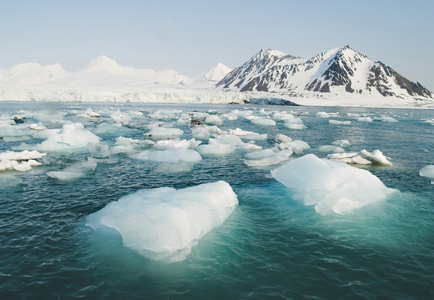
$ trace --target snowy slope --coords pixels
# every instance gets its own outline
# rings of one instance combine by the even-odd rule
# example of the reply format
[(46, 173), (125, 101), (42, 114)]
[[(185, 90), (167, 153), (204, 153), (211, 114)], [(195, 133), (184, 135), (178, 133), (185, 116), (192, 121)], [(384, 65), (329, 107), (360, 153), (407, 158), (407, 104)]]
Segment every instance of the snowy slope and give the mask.
[(240, 67), (235, 69), (219, 82), (216, 85), (226, 90), (245, 92), (261, 92), (304, 97), (309, 96), (322, 97), (326, 94), (336, 94), (340, 95), (357, 94), (369, 97), (387, 97), (432, 99), (433, 95), (426, 89), (418, 83), (413, 83), (380, 62), (374, 62), (364, 55), (346, 46), (346, 47), (333, 49), (319, 54), (308, 60), (296, 58), (274, 50), (261, 51)]

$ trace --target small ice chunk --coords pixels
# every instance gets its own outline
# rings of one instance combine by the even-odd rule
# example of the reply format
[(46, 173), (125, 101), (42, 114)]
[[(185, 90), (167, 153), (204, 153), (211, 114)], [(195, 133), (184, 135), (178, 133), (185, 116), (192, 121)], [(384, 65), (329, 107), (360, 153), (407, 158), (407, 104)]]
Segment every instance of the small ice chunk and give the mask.
[(281, 143), (292, 142), (292, 139), (289, 137), (283, 134), (280, 134), (280, 133), (276, 135), (275, 139), (276, 143)]
[(214, 139), (210, 139), (209, 144), (201, 145), (198, 148), (199, 153), (203, 155), (218, 156), (225, 156), (230, 154), (235, 151), (235, 147), (232, 145), (228, 144), (224, 144), (216, 142), (215, 141)]
[(269, 118), (253, 117), (255, 118), (251, 118), (250, 120), (253, 124), (261, 126), (275, 126), (276, 124), (277, 123), (273, 120)]
[(360, 154), (365, 158), (371, 161), (372, 163), (377, 165), (392, 166), (392, 164), (383, 154), (380, 150), (374, 150), (373, 152), (369, 152), (364, 149), (365, 150), (360, 151)]
[(230, 185), (223, 181), (220, 181), (177, 190), (168, 187), (146, 190), (141, 190), (121, 198), (117, 201), (109, 203), (102, 209), (86, 217), (86, 225), (92, 227), (95, 231), (109, 227), (121, 234), (123, 245), (135, 251), (146, 258), (168, 262), (175, 262), (184, 260), (191, 252), (192, 247), (197, 244), (198, 240), (214, 228), (220, 226), (234, 210), (238, 204), (238, 200)]
[(92, 157), (97, 158), (108, 158), (110, 155), (110, 150), (108, 145), (101, 144), (99, 143), (92, 142), (88, 144), (89, 151)]
[(183, 132), (181, 129), (177, 128), (156, 127), (154, 127), (146, 134), (149, 138), (154, 139), (164, 139), (180, 137), (182, 134), (183, 136)]
[(193, 165), (189, 163), (181, 162), (177, 163), (162, 163), (153, 171), (160, 173), (165, 173), (169, 174), (174, 173), (183, 173), (192, 171), (193, 167)]
[(22, 183), (23, 181), (19, 178), (16, 177), (12, 175), (0, 174), (0, 190), (9, 188), (14, 187)]
[(317, 113), (316, 112), (316, 117), (323, 118), (330, 118), (330, 114), (322, 111)]
[(255, 132), (250, 131), (246, 131), (239, 128), (234, 129), (236, 130), (229, 130), (229, 133), (233, 135), (236, 135), (243, 139), (254, 140), (266, 140), (267, 138), (267, 134), (259, 134)]
[(385, 115), (383, 115), (379, 117), (379, 120), (383, 122), (392, 122), (390, 123), (398, 122), (398, 120), (392, 117)]
[(219, 116), (215, 115), (210, 115), (205, 118), (205, 123), (207, 124), (216, 125), (218, 126), (223, 124), (223, 121)]
[(245, 154), (245, 158), (251, 160), (255, 160), (272, 157), (276, 154), (275, 153), (272, 149), (265, 149), (257, 151), (256, 151)]
[(338, 125), (350, 125), (351, 123), (351, 121), (345, 121), (333, 120), (329, 120), (329, 124)]
[(53, 171), (47, 172), (47, 176), (51, 178), (56, 179), (60, 181), (73, 181), (86, 176), (94, 172), (97, 166), (96, 160), (92, 158), (88, 158), (87, 161), (79, 162), (72, 165), (66, 168), (62, 171)]
[(350, 152), (346, 153), (338, 153), (330, 154), (327, 156), (329, 159), (342, 161), (348, 164), (370, 165), (372, 162), (364, 158), (357, 152)]
[(356, 120), (359, 122), (373, 122), (372, 118), (370, 117), (360, 117)]
[(304, 124), (292, 123), (284, 123), (285, 126), (290, 129), (295, 130), (302, 130), (307, 128)]
[(434, 184), (434, 165), (429, 165), (424, 167), (419, 171), (419, 175), (423, 177), (426, 177), (432, 180), (432, 182), (430, 183)]
[[(288, 160), (289, 157), (293, 154), (292, 150), (284, 150), (275, 152), (270, 149), (266, 149), (266, 150), (256, 151), (261, 153), (256, 153), (256, 155), (251, 155), (253, 156), (246, 155), (247, 160), (244, 161), (245, 164), (251, 167), (261, 167), (275, 165), (280, 163), (283, 161)], [(254, 152), (250, 154), (255, 154), (255, 152)], [(271, 152), (267, 151), (268, 150), (272, 151)]]
[(170, 149), (161, 151), (157, 150), (145, 150), (130, 156), (132, 158), (140, 160), (145, 160), (161, 162), (170, 162), (174, 163), (179, 162), (196, 163), (203, 159), (200, 154), (195, 150), (180, 148), (176, 148), (174, 149)]
[(350, 147), (351, 145), (351, 143), (347, 140), (337, 140), (333, 142), (332, 141), (332, 145), (338, 146), (343, 148), (346, 147)]
[(342, 148), (338, 146), (330, 145), (324, 145), (322, 146), (321, 146), (317, 149), (321, 152), (332, 153), (341, 153), (346, 151)]
[(289, 149), (290, 149), (296, 154), (303, 154), (305, 150), (309, 149), (310, 147), (311, 146), (307, 143), (301, 140), (294, 140), (296, 141), (286, 142), (285, 142), (278, 144), (278, 148), (282, 150)]
[(119, 123), (115, 124), (109, 124), (105, 122), (99, 124), (96, 128), (92, 130), (95, 134), (99, 136), (110, 135), (120, 135), (129, 133), (131, 131), (130, 129), (123, 126)]
[(77, 115), (78, 117), (89, 118), (99, 118), (101, 115), (98, 113), (94, 112), (92, 108), (87, 108), (85, 112)]
[(182, 148), (187, 149), (189, 148), (194, 149), (198, 147), (201, 142), (202, 141), (198, 141), (193, 138), (189, 140), (160, 140), (156, 142), (157, 143), (153, 145), (154, 149), (159, 150), (165, 150), (169, 149)]
[(315, 205), (316, 212), (322, 215), (327, 215), (332, 213), (341, 214), (346, 214), (371, 203), (385, 199), (396, 190), (388, 188), (375, 176), (368, 171), (356, 168), (343, 163), (324, 159), (320, 159), (312, 154), (310, 154), (289, 162), (271, 172), (272, 176), (277, 180), (289, 188), (294, 191), (294, 199), (303, 201), (304, 205)]

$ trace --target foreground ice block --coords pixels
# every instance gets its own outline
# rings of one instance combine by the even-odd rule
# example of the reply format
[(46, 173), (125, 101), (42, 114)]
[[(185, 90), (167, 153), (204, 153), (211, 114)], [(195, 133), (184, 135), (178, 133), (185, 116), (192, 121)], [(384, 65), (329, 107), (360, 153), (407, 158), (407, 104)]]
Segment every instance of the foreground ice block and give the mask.
[(220, 226), (233, 211), (238, 204), (238, 200), (230, 185), (223, 181), (218, 181), (178, 190), (168, 187), (146, 190), (141, 190), (121, 198), (117, 201), (109, 203), (106, 207), (88, 216), (85, 224), (96, 230), (107, 227), (116, 230), (121, 235), (124, 246), (132, 249), (147, 258), (169, 262), (183, 261), (191, 252), (191, 248), (201, 238), (215, 227)]
[(429, 165), (424, 167), (419, 171), (419, 175), (423, 177), (426, 177), (432, 180), (431, 183), (434, 184), (434, 165)]
[(303, 201), (305, 205), (315, 205), (315, 209), (319, 214), (324, 215), (333, 213), (340, 214), (350, 213), (355, 209), (359, 208), (374, 202), (385, 199), (396, 190), (388, 188), (382, 183), (380, 179), (367, 171), (350, 166), (345, 163), (321, 159), (312, 154), (309, 154), (288, 163), (270, 172), (274, 178), (289, 188), (294, 191), (294, 199)]

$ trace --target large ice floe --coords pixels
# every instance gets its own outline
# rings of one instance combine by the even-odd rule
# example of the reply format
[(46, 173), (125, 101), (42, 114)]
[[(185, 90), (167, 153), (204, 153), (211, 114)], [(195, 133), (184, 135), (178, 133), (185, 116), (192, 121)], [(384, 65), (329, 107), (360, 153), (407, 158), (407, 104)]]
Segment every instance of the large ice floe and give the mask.
[(350, 166), (344, 163), (319, 158), (311, 153), (302, 157), (287, 163), (271, 172), (272, 176), (277, 180), (289, 188), (294, 192), (293, 198), (301, 201), (306, 205), (315, 205), (316, 212), (322, 215), (326, 215), (334, 213), (339, 214), (346, 214), (371, 203), (385, 199), (396, 190), (388, 188), (382, 183), (380, 179), (367, 171)]
[(85, 223), (97, 231), (108, 227), (117, 231), (122, 237), (123, 245), (135, 251), (146, 258), (168, 262), (175, 262), (184, 260), (191, 252), (192, 247), (197, 244), (198, 240), (214, 228), (220, 226), (233, 211), (238, 204), (238, 200), (230, 185), (223, 181), (219, 181), (177, 190), (167, 187), (145, 190), (141, 190), (121, 198), (117, 201), (109, 203), (102, 209), (88, 216)]

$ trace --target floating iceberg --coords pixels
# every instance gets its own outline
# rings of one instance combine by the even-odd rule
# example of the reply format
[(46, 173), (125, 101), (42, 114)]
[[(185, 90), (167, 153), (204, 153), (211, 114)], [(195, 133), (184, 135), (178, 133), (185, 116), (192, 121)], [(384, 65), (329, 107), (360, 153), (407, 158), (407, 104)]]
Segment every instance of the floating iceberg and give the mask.
[(271, 172), (272, 176), (277, 180), (289, 188), (294, 191), (294, 199), (303, 201), (305, 205), (315, 205), (315, 211), (322, 215), (327, 215), (332, 213), (341, 214), (346, 214), (371, 203), (385, 199), (396, 190), (388, 188), (375, 176), (368, 171), (349, 166), (344, 163), (321, 159), (312, 154), (309, 154), (287, 163)]
[(116, 230), (122, 237), (123, 245), (135, 251), (146, 258), (168, 262), (175, 262), (184, 260), (191, 252), (192, 247), (197, 244), (198, 240), (214, 228), (220, 226), (233, 211), (238, 204), (238, 200), (230, 185), (223, 181), (213, 182), (188, 188), (177, 190), (168, 187), (146, 190), (141, 190), (121, 198), (117, 201), (109, 203), (106, 207), (88, 216), (85, 224), (96, 230), (107, 227)]

